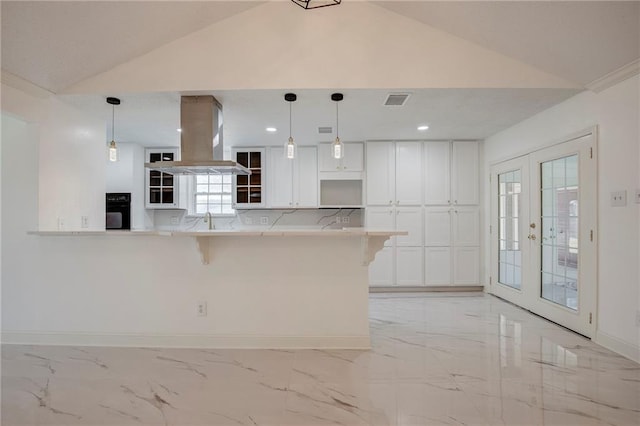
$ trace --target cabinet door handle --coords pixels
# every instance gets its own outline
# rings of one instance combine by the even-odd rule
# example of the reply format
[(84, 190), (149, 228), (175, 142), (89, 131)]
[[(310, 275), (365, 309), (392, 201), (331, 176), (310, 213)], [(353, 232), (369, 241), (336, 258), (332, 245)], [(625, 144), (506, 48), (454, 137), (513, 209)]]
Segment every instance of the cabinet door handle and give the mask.
[(453, 201), (455, 202), (453, 203), (458, 204), (458, 201), (456, 200)]

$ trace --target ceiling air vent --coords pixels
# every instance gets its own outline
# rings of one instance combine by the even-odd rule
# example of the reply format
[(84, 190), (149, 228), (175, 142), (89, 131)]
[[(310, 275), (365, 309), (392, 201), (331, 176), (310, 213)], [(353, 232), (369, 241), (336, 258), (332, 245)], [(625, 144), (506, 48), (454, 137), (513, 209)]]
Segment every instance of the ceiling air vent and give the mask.
[(385, 106), (403, 106), (406, 101), (410, 95), (409, 93), (389, 93), (384, 103)]
[(329, 127), (318, 127), (318, 132), (321, 134), (331, 134), (332, 132), (332, 127), (328, 126)]

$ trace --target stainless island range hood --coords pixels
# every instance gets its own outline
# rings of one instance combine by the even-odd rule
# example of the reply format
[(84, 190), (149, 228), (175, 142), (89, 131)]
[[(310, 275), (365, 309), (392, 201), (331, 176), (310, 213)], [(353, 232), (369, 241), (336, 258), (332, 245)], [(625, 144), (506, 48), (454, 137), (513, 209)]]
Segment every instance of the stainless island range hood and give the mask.
[(181, 154), (180, 161), (162, 161), (144, 164), (147, 169), (179, 175), (226, 174), (245, 175), (250, 175), (251, 171), (246, 167), (233, 161), (223, 160), (223, 138), (220, 124), (222, 120), (222, 105), (212, 96), (182, 96), (180, 109), (181, 119)]

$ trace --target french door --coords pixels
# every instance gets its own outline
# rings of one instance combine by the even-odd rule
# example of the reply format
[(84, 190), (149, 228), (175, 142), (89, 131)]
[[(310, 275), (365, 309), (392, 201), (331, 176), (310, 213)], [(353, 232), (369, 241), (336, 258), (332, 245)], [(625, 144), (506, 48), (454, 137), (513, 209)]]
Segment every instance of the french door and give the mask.
[(595, 137), (592, 132), (565, 142), (492, 166), (491, 171), (492, 202), (491, 215), (491, 292), (546, 318), (589, 337), (594, 336), (597, 287), (596, 215), (597, 209), (597, 169), (595, 157)]

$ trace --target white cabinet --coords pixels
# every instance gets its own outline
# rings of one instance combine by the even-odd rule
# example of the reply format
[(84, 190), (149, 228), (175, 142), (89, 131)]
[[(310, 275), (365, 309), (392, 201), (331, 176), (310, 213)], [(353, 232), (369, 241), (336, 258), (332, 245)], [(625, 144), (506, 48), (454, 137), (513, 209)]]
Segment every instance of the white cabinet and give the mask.
[(477, 207), (461, 206), (457, 206), (453, 208), (453, 220), (452, 225), (453, 245), (458, 246), (479, 246), (480, 242), (479, 238), (479, 225), (480, 221), (479, 214), (479, 210)]
[(317, 152), (316, 147), (302, 146), (297, 149), (296, 159), (285, 158), (284, 147), (268, 147), (268, 168), (270, 172), (268, 176), (268, 206), (274, 208), (314, 208), (318, 206)]
[(450, 205), (450, 152), (451, 150), (449, 141), (431, 141), (424, 143), (423, 149), (424, 179), (424, 203), (427, 205)]
[(422, 143), (418, 142), (395, 142), (395, 201), (397, 205), (422, 205), (422, 189), (421, 185), (422, 179)]
[(479, 201), (479, 173), (478, 144), (473, 141), (454, 141), (452, 144), (452, 157), (451, 196), (454, 205), (477, 205)]
[(454, 247), (453, 252), (453, 285), (477, 285), (479, 282), (479, 247)]
[[(390, 207), (368, 207), (365, 211), (365, 223), (367, 228), (382, 229), (395, 229), (395, 221), (394, 208)], [(393, 246), (393, 239), (389, 239), (385, 241), (385, 246)]]
[(424, 212), (425, 248), (425, 285), (430, 286), (455, 285), (479, 285), (479, 208), (470, 206), (454, 206), (452, 207), (426, 207)]
[[(182, 209), (186, 208), (186, 193), (181, 190), (181, 184), (183, 177), (155, 170), (146, 169), (145, 178), (145, 208), (152, 209)], [(151, 163), (162, 161), (179, 161), (179, 148), (149, 148), (145, 150), (146, 162)]]
[(452, 271), (451, 266), (452, 262), (451, 255), (451, 247), (425, 247), (425, 259), (424, 263), (425, 271), (425, 284), (428, 286), (446, 286), (452, 284), (451, 275)]
[(366, 194), (366, 199), (367, 205), (392, 205), (395, 199), (395, 150), (393, 142), (376, 142), (372, 143), (367, 143), (366, 152), (366, 171), (367, 175)]
[(395, 229), (404, 231), (408, 231), (408, 236), (395, 236), (397, 247), (403, 246), (422, 247), (423, 243), (423, 230), (422, 207), (397, 207), (395, 210)]
[(344, 154), (342, 159), (336, 159), (332, 156), (331, 147), (331, 143), (322, 143), (318, 145), (318, 166), (319, 172), (363, 172), (364, 158), (363, 160), (364, 146), (362, 142), (348, 142), (344, 144)]
[(474, 141), (430, 141), (424, 143), (423, 152), (424, 174), (424, 201), (426, 205), (477, 205), (479, 201), (479, 169), (478, 144)]
[(406, 236), (394, 237), (386, 241), (384, 250), (389, 250), (382, 256), (377, 255), (375, 260), (371, 264), (369, 269), (370, 285), (385, 286), (420, 286), (424, 284), (423, 273), (423, 230), (422, 207), (367, 207), (365, 224), (369, 228), (379, 228), (405, 230), (410, 234)]
[(318, 176), (317, 147), (306, 146), (298, 148), (297, 157), (294, 164), (293, 179), (294, 185), (293, 190), (296, 207), (314, 208), (318, 208)]
[(399, 286), (420, 286), (424, 285), (423, 274), (423, 247), (396, 247), (396, 284)]
[(425, 234), (425, 246), (449, 246), (451, 243), (451, 218), (452, 212), (450, 207), (426, 207), (424, 214), (425, 222), (424, 226)]
[(478, 145), (475, 141), (378, 141), (367, 142), (365, 157), (367, 181), (366, 190), (366, 226), (384, 227), (408, 231), (409, 235), (392, 238), (385, 248), (393, 251), (393, 255), (385, 257), (385, 262), (391, 262), (391, 266), (378, 265), (370, 270), (370, 283), (388, 283), (391, 272), (393, 285), (402, 286), (424, 285), (429, 286), (479, 285), (479, 268), (480, 226), (478, 202), (479, 182)]
[(366, 149), (367, 197), (367, 205), (379, 205), (418, 206), (422, 204), (422, 142), (387, 142), (368, 142)]

